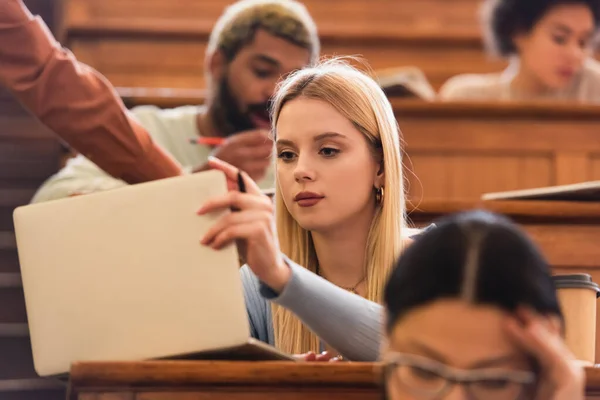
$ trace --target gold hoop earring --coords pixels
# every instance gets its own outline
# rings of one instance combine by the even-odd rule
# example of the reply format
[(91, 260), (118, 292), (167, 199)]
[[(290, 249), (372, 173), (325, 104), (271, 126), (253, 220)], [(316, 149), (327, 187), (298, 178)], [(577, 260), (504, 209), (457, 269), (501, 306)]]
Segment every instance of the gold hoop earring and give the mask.
[(375, 197), (377, 204), (382, 204), (384, 200), (385, 191), (383, 186), (381, 187), (376, 189)]

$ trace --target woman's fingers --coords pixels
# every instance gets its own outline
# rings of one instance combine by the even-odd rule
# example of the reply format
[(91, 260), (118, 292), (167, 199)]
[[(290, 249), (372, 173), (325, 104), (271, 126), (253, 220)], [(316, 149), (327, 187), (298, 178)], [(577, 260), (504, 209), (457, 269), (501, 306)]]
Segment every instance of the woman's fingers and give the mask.
[(549, 366), (554, 365), (561, 356), (562, 352), (555, 339), (541, 323), (537, 322), (531, 322), (524, 326), (519, 319), (511, 318), (506, 325), (507, 332), (516, 343), (527, 352), (531, 354), (543, 365)]
[(240, 210), (251, 209), (258, 209), (273, 212), (274, 210), (272, 201), (267, 196), (263, 195), (258, 196), (251, 194), (234, 191), (230, 191), (226, 195), (213, 198), (207, 201), (197, 210), (197, 214), (200, 215), (206, 214), (210, 212), (230, 208), (235, 208)]
[[(215, 157), (208, 157), (208, 163), (209, 167), (213, 169), (219, 170), (225, 173), (228, 183), (228, 187), (231, 191), (232, 185), (235, 190), (237, 188), (238, 174), (240, 170), (230, 164)], [(253, 194), (262, 194), (260, 189), (258, 186), (245, 172), (241, 171), (241, 175), (245, 185), (246, 192)]]
[(314, 352), (310, 351), (308, 353), (300, 354), (293, 355), (294, 359), (295, 359), (298, 361), (308, 361), (306, 362), (316, 361), (316, 356)]
[(583, 369), (575, 364), (573, 355), (562, 339), (554, 324), (545, 317), (538, 316), (530, 310), (519, 310), (516, 316), (509, 319), (506, 324), (506, 332), (512, 340), (525, 351), (536, 358), (541, 368), (541, 378), (539, 389), (541, 394), (537, 397), (543, 399), (550, 398), (554, 400), (573, 399), (581, 399), (584, 391), (584, 374)]
[(330, 351), (325, 351), (320, 354), (316, 356), (316, 361), (322, 361), (327, 362), (325, 361), (330, 361), (337, 358), (336, 357), (335, 354), (334, 354)]
[(205, 234), (201, 239), (201, 244), (205, 245), (209, 245), (212, 247), (219, 248), (223, 246), (222, 239), (217, 241), (217, 238), (221, 233), (229, 228), (237, 225), (249, 223), (260, 224), (268, 224), (272, 216), (269, 211), (256, 209), (240, 212), (230, 213), (220, 218)]
[(268, 229), (265, 223), (261, 223), (261, 221), (252, 220), (252, 221), (246, 222), (228, 226), (216, 234), (210, 244), (211, 247), (217, 250), (232, 243), (236, 240), (242, 239), (244, 240), (255, 239), (259, 237), (265, 237)]

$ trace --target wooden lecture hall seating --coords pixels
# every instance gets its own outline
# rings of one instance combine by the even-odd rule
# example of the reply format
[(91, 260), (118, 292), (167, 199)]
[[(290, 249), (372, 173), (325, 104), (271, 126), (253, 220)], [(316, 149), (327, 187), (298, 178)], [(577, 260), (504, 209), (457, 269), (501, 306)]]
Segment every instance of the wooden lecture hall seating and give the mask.
[[(417, 200), (446, 199), (478, 199), (482, 193), (566, 184), (600, 179), (600, 142), (598, 138), (598, 127), (600, 123), (600, 107), (571, 104), (432, 102), (391, 98), (402, 134), (406, 155), (404, 159), (409, 196)], [(151, 104), (166, 108), (187, 104), (201, 104), (204, 100), (204, 91), (198, 90), (135, 88), (121, 88), (120, 92), (128, 106)]]
[[(12, 220), (12, 212), (15, 207), (29, 202), (36, 189), (43, 181), (57, 170), (61, 154), (60, 144), (55, 135), (43, 126), (16, 102), (9, 93), (0, 87), (0, 400), (54, 400), (65, 399), (66, 387), (52, 380), (39, 379), (33, 368), (30, 344)], [(24, 0), (34, 14), (40, 14), (54, 33), (59, 28), (60, 0)]]
[[(216, 20), (230, 0), (179, 0), (177, 7), (165, 0), (145, 0), (142, 8), (137, 0), (70, 0), (65, 2), (63, 38), (81, 60), (100, 70), (116, 86), (143, 87), (204, 88), (203, 60), (209, 34)], [(364, 57), (373, 69), (377, 70), (391, 67), (416, 66), (422, 70), (435, 88), (439, 88), (443, 82), (453, 75), (468, 72), (476, 73), (497, 71), (504, 67), (505, 62), (492, 59), (484, 54), (478, 19), (479, 0), (307, 0), (303, 2), (316, 21), (321, 39), (323, 55), (355, 55)]]
[[(379, 400), (383, 398), (382, 365), (367, 363), (343, 363), (236, 362), (168, 361), (154, 361), (152, 362), (114, 363), (108, 362), (75, 364), (72, 369), (68, 400), (198, 400), (202, 399), (223, 400), (256, 400), (260, 399), (301, 400), (308, 398), (316, 400)], [(586, 368), (586, 399), (595, 400), (600, 399), (600, 371), (596, 368)]]
[[(391, 98), (405, 147), (405, 173), (409, 198), (408, 216), (416, 226), (422, 226), (447, 213), (478, 207), (505, 214), (520, 223), (542, 249), (557, 273), (588, 272), (600, 283), (600, 203), (517, 201), (480, 201), (482, 193), (600, 180), (600, 107), (562, 104), (444, 103)], [(34, 13), (39, 13), (61, 41), (69, 47), (79, 59), (99, 70), (115, 85), (128, 107), (146, 104), (167, 108), (204, 102), (203, 58), (210, 30), (230, 0), (178, 0), (177, 4), (164, 0), (24, 0)], [(324, 55), (340, 54), (363, 55), (374, 70), (413, 65), (421, 69), (436, 89), (448, 78), (459, 73), (481, 73), (499, 71), (506, 64), (484, 54), (477, 13), (482, 0), (303, 0), (318, 24)], [(267, 393), (279, 399), (322, 398), (381, 399), (380, 365), (344, 363), (329, 365), (160, 361), (132, 363), (79, 363), (73, 367), (68, 398), (86, 400), (122, 400), (262, 399)], [(67, 385), (50, 379), (40, 379), (34, 372), (12, 220), (13, 208), (28, 203), (37, 187), (60, 167), (61, 143), (0, 88), (0, 400), (56, 400), (67, 398)], [(588, 398), (600, 399), (600, 371), (591, 367), (587, 370)], [(600, 360), (600, 343), (597, 339), (597, 360)]]

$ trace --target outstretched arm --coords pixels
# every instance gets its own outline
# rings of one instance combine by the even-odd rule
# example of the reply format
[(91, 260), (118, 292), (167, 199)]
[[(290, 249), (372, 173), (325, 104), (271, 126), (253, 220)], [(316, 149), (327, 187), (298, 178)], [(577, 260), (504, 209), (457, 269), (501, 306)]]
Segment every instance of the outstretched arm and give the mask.
[(90, 67), (77, 61), (73, 54), (60, 46), (41, 19), (32, 15), (21, 0), (0, 0), (0, 81), (32, 114), (74, 148), (114, 177), (130, 183), (135, 183), (181, 175), (181, 167), (154, 143), (146, 131), (129, 113), (112, 86), (103, 76)]
[(268, 299), (292, 311), (310, 329), (319, 337), (347, 358), (354, 361), (378, 361), (381, 343), (383, 337), (384, 313), (382, 306), (340, 288), (326, 280), (302, 267), (290, 261), (286, 260), (292, 271), (290, 278), (283, 290), (279, 294), (264, 284), (261, 285), (261, 294)]

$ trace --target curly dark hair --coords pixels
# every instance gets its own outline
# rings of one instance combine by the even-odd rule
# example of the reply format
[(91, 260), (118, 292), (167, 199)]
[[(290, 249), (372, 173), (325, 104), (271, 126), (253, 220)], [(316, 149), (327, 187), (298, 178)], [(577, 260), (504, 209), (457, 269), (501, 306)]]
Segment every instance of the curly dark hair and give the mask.
[(571, 4), (580, 4), (587, 5), (593, 13), (596, 29), (600, 24), (600, 0), (486, 0), (482, 10), (483, 24), (488, 47), (495, 53), (504, 56), (514, 54), (517, 50), (513, 41), (514, 35), (520, 32), (529, 32), (539, 20), (552, 8), (560, 5)]

